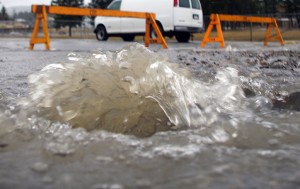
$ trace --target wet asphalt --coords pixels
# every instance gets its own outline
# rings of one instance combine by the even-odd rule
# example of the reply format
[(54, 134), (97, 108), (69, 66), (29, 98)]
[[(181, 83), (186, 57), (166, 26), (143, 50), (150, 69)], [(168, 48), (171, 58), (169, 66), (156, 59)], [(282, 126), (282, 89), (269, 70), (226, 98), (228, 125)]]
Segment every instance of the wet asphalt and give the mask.
[[(182, 133), (174, 133), (167, 137), (162, 134), (146, 140), (132, 139), (125, 141), (123, 136), (104, 137), (103, 141), (85, 146), (79, 146), (76, 153), (65, 156), (57, 156), (49, 153), (45, 148), (41, 138), (33, 136), (37, 133), (22, 130), (0, 137), (0, 188), (86, 188), (103, 189), (142, 188), (295, 188), (299, 185), (299, 142), (294, 146), (284, 146), (273, 151), (255, 146), (251, 149), (234, 147), (228, 148), (221, 145), (207, 145), (192, 143), (191, 147), (200, 147), (191, 155), (183, 153), (183, 157), (175, 157), (164, 155), (152, 158), (136, 156), (134, 149), (139, 148), (147, 152), (159, 140), (166, 139), (166, 146), (170, 143), (185, 143), (186, 138), (179, 140)], [(300, 41), (291, 41), (282, 47), (276, 42), (267, 47), (263, 47), (263, 42), (226, 42), (226, 48), (221, 50), (217, 44), (210, 44), (204, 49), (199, 47), (201, 41), (193, 41), (189, 43), (178, 43), (174, 41), (168, 41), (169, 49), (167, 50), (156, 44), (149, 45), (151, 50), (168, 56), (171, 62), (182, 63), (183, 67), (191, 71), (196, 77), (205, 79), (209, 74), (214, 73), (214, 67), (224, 67), (231, 62), (245, 64), (235, 65), (242, 73), (244, 67), (249, 66), (245, 72), (251, 74), (251, 65), (273, 79), (276, 85), (277, 79), (283, 81), (292, 74), (295, 79), (290, 82), (287, 91), (299, 90), (300, 63), (299, 58)], [(42, 44), (36, 45), (33, 51), (29, 51), (29, 39), (23, 38), (0, 38), (0, 98), (13, 103), (28, 94), (28, 88), (27, 77), (49, 64), (67, 62), (69, 53), (75, 53), (83, 56), (100, 50), (105, 51), (116, 51), (131, 43), (114, 40), (99, 42), (95, 39), (52, 39), (51, 44), (51, 51), (45, 51)], [(271, 66), (276, 64), (276, 60), (289, 65), (285, 67), (280, 64), (280, 69)], [(185, 153), (192, 149), (183, 148)], [(296, 66), (289, 67), (290, 63)]]

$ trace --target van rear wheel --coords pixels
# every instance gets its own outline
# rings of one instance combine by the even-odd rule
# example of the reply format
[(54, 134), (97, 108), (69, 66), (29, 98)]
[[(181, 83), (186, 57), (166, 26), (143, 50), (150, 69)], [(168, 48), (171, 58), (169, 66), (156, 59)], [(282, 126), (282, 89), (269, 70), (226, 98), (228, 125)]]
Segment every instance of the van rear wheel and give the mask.
[(180, 42), (188, 42), (190, 38), (190, 33), (188, 32), (176, 32), (175, 35), (177, 41)]
[(96, 36), (97, 40), (102, 41), (106, 41), (108, 39), (108, 35), (106, 29), (103, 25), (101, 25), (97, 27), (96, 32)]

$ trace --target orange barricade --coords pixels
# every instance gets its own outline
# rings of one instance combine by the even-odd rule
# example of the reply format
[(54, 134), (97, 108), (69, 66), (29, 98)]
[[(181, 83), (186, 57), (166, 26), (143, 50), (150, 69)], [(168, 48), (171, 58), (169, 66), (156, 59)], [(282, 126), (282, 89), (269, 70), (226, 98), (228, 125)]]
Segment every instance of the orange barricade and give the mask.
[[(120, 17), (143, 18), (146, 20), (146, 29), (144, 41), (147, 48), (150, 43), (160, 43), (164, 48), (168, 48), (167, 44), (158, 27), (155, 20), (156, 15), (153, 13), (131, 12), (126, 11), (108, 10), (99, 9), (81, 8), (70, 7), (56, 6), (32, 5), (32, 12), (36, 14), (36, 18), (34, 27), (30, 43), (30, 50), (33, 50), (35, 44), (40, 43), (44, 43), (47, 50), (51, 49), (50, 48), (50, 39), (48, 29), (47, 18), (47, 14), (58, 14), (62, 15), (83, 16), (105, 16)], [(157, 35), (157, 39), (150, 39), (150, 26), (152, 26), (155, 31)], [(38, 31), (42, 21), (43, 32), (44, 36), (42, 37), (38, 37)]]
[[(243, 16), (235, 15), (211, 14), (210, 19), (210, 23), (202, 41), (201, 46), (201, 47), (205, 47), (206, 43), (211, 42), (218, 42), (220, 43), (220, 47), (223, 48), (225, 47), (225, 43), (222, 31), (221, 22), (222, 21), (246, 22), (267, 23), (268, 25), (266, 34), (264, 42), (264, 45), (267, 46), (268, 42), (269, 41), (274, 38), (278, 40), (281, 44), (283, 47), (284, 43), (282, 36), (278, 27), (277, 22), (275, 18), (265, 17), (261, 17)], [(211, 32), (216, 25), (217, 33), (218, 37), (209, 37)], [(276, 36), (272, 37), (271, 36), (271, 28), (274, 28), (275, 32), (276, 32)]]

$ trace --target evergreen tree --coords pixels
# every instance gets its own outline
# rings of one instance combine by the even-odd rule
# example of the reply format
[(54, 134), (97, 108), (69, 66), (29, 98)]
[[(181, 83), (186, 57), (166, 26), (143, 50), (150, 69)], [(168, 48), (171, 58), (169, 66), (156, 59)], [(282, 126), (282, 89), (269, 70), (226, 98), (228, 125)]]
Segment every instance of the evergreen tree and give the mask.
[[(104, 9), (113, 1), (111, 0), (91, 0), (91, 1), (88, 5), (89, 8), (95, 8)], [(96, 17), (90, 17), (91, 20), (90, 21), (91, 25), (94, 25), (94, 18)]]
[[(202, 5), (204, 17), (204, 21), (206, 25), (206, 27), (209, 23), (209, 15), (213, 13), (223, 14), (227, 14), (250, 15), (256, 14), (259, 7), (258, 4), (257, 0), (200, 0)], [(234, 27), (231, 22), (232, 27)]]
[[(286, 12), (291, 14), (295, 14), (298, 26), (300, 29), (300, 0), (285, 0), (286, 10), (287, 10)], [(290, 23), (293, 25), (294, 24), (291, 19)]]
[[(209, 17), (208, 17), (211, 13), (228, 14), (250, 15), (273, 16), (279, 13), (283, 13), (288, 14), (289, 17), (296, 17), (299, 26), (300, 28), (300, 0), (200, 0), (203, 8), (203, 12), (205, 16), (205, 23), (208, 24), (209, 22)], [(285, 12), (281, 12), (280, 7), (284, 7)]]
[(267, 15), (271, 14), (275, 14), (276, 12), (276, 5), (278, 1), (279, 0), (263, 0), (264, 14), (268, 14)]
[[(72, 34), (72, 28), (77, 26), (81, 26), (84, 16), (77, 16), (59, 15), (54, 15), (54, 25), (56, 29), (66, 26), (70, 27), (69, 28), (69, 35), (71, 38)], [(52, 0), (51, 3), (52, 6), (58, 6), (75, 7), (83, 7), (84, 3), (84, 0)]]
[(211, 13), (228, 14), (244, 14), (242, 15), (249, 14), (255, 14), (258, 7), (257, 2), (259, 0), (246, 0), (248, 1), (242, 0), (200, 0), (203, 8), (203, 11), (204, 15), (210, 15)]
[(104, 9), (113, 1), (111, 0), (91, 0), (91, 1), (88, 5), (89, 8), (97, 8)]
[(0, 20), (9, 20), (9, 16), (8, 15), (5, 7), (3, 6), (2, 5), (0, 16)]

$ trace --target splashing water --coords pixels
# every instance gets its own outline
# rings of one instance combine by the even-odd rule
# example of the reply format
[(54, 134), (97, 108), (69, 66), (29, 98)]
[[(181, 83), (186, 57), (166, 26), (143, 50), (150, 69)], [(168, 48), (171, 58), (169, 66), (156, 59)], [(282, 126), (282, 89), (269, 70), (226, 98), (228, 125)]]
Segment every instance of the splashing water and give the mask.
[(127, 47), (117, 52), (96, 53), (89, 57), (83, 58), (70, 53), (70, 62), (62, 64), (50, 64), (37, 73), (30, 75), (29, 82), (31, 91), (29, 97), (22, 103), (27, 111), (52, 120), (68, 123), (73, 127), (82, 127), (88, 130), (99, 129), (120, 133), (131, 134), (139, 136), (149, 136), (158, 131), (188, 127), (198, 127), (211, 124), (220, 119), (220, 114), (232, 114), (243, 107), (244, 94), (240, 86), (237, 70), (230, 68), (221, 70), (217, 73), (213, 82), (205, 83), (189, 78), (189, 75), (178, 68), (173, 64), (169, 63), (166, 58), (152, 52), (141, 45), (135, 44)]

